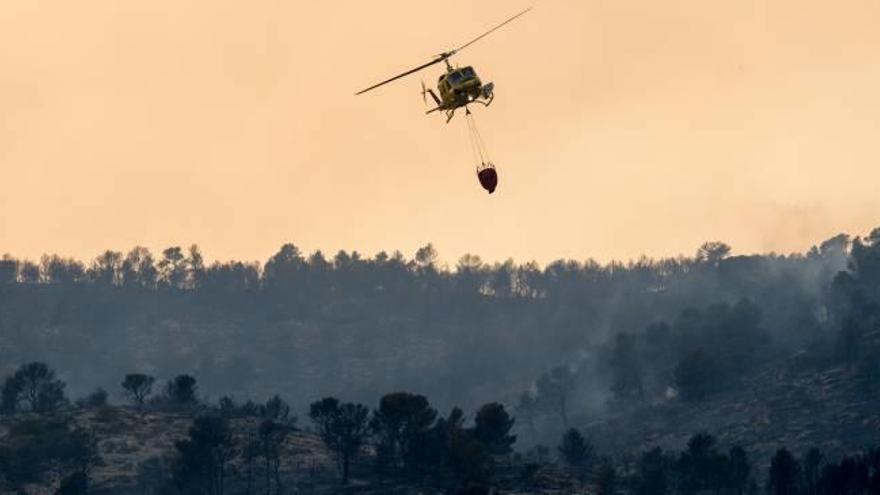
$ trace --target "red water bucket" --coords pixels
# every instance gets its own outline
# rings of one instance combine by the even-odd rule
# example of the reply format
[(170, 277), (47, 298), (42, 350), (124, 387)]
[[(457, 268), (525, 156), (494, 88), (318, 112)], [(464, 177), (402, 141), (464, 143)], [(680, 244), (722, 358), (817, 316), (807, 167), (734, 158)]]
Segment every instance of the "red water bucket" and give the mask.
[(478, 170), (478, 178), (481, 185), (490, 195), (494, 192), (497, 186), (498, 180), (497, 172), (494, 166), (490, 163), (488, 164), (484, 164), (482, 168)]

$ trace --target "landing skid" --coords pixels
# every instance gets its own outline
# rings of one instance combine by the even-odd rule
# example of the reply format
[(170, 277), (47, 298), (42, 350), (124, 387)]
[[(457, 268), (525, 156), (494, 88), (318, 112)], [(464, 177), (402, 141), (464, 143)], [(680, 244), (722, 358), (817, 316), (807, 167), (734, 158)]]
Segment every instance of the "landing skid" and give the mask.
[[(493, 94), (488, 100), (484, 102), (484, 101), (477, 99), (472, 100), (466, 104), (459, 107), (454, 108), (450, 110), (445, 110), (446, 116), (447, 116), (446, 123), (448, 124), (452, 119), (455, 115), (456, 108), (464, 107), (467, 115), (471, 113), (468, 106), (473, 103), (478, 103), (486, 107), (490, 106), (494, 98)], [(434, 109), (427, 112), (428, 113), (434, 112), (442, 109), (438, 107)]]

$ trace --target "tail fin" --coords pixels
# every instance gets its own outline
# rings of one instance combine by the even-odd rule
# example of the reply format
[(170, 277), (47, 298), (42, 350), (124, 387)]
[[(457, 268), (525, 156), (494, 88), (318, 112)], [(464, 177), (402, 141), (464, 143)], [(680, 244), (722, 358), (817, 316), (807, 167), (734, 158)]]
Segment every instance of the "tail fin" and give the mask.
[(442, 106), (442, 102), (434, 92), (432, 89), (427, 89), (427, 91), (431, 96), (439, 108)]

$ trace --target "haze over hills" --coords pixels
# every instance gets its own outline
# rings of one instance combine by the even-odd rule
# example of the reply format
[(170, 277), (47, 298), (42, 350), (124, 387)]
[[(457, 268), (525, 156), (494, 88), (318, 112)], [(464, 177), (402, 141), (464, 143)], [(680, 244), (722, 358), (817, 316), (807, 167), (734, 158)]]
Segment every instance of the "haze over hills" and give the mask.
[[(760, 469), (767, 468), (776, 449), (786, 444), (799, 451), (817, 445), (836, 458), (880, 443), (877, 409), (880, 303), (880, 232), (879, 228), (863, 238), (840, 234), (799, 255), (730, 256), (730, 248), (721, 242), (705, 243), (693, 257), (606, 264), (562, 260), (548, 265), (483, 264), (477, 256), (464, 256), (453, 270), (437, 267), (437, 252), (428, 244), (409, 260), (398, 253), (367, 258), (341, 251), (330, 260), (319, 252), (306, 255), (289, 243), (262, 265), (234, 262), (206, 265), (198, 248), (169, 248), (157, 256), (140, 247), (126, 253), (107, 252), (88, 263), (49, 255), (34, 263), (5, 256), (0, 263), (0, 352), (6, 413), (38, 411), (40, 402), (26, 402), (17, 379), (28, 362), (46, 362), (59, 378), (51, 408), (72, 411), (69, 399), (84, 397), (98, 387), (109, 392), (110, 403), (126, 403), (121, 384), (127, 374), (137, 373), (155, 377), (157, 397), (166, 397), (180, 376), (195, 377), (198, 404), (258, 404), (275, 394), (300, 418), (319, 398), (332, 396), (373, 408), (384, 395), (402, 390), (427, 397), (442, 418), (454, 405), (472, 412), (489, 403), (500, 403), (514, 418), (515, 450), (525, 452), (556, 443), (566, 429), (577, 426), (607, 459), (636, 455), (654, 446), (681, 451), (694, 433), (709, 431), (725, 446), (742, 445)], [(163, 402), (152, 405), (161, 414)]]
[[(329, 392), (366, 400), (390, 389), (419, 390), (446, 405), (471, 405), (489, 395), (498, 400), (513, 400), (543, 373), (558, 364), (594, 368), (611, 336), (624, 332), (633, 333), (661, 320), (674, 321), (682, 311), (748, 299), (757, 307), (760, 328), (773, 338), (772, 352), (786, 352), (817, 337), (829, 323), (824, 296), (834, 275), (847, 266), (847, 237), (838, 237), (803, 255), (732, 257), (724, 244), (708, 242), (694, 257), (607, 264), (561, 260), (541, 269), (533, 264), (483, 264), (478, 256), (463, 256), (453, 271), (438, 268), (433, 247), (425, 246), (412, 259), (381, 253), (370, 259), (342, 251), (329, 260), (319, 252), (306, 255), (289, 243), (263, 265), (237, 262), (205, 264), (198, 248), (170, 248), (155, 256), (141, 247), (127, 253), (107, 252), (88, 263), (47, 255), (37, 264), (8, 257), (3, 261), (3, 297), (0, 308), (3, 342), (0, 364), (8, 373), (19, 363), (36, 359), (51, 362), (77, 395), (97, 386), (116, 392), (118, 377), (135, 369), (166, 378), (185, 371), (199, 377), (203, 393), (215, 398), (228, 393), (248, 399), (278, 392), (300, 405)], [(587, 394), (600, 403), (609, 383), (594, 383)]]

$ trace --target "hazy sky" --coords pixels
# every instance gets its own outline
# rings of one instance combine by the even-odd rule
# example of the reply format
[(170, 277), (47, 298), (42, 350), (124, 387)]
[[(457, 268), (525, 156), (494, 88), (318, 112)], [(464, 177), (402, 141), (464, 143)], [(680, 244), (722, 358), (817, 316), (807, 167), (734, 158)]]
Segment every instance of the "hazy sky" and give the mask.
[[(469, 251), (491, 260), (612, 259), (692, 253), (702, 241), (720, 239), (732, 244), (736, 252), (802, 250), (841, 231), (863, 234), (880, 224), (880, 5), (877, 0), (600, 0), (366, 1), (86, 0), (78, 1), (0, 0), (0, 252), (35, 258), (47, 251), (89, 259), (104, 249), (199, 243), (210, 259), (264, 260), (288, 240), (307, 250), (401, 250), (410, 257), (418, 246), (432, 241), (448, 262)], [(461, 43), (530, 4), (536, 10), (457, 56), (460, 64), (473, 64), (484, 80), (496, 82), (496, 103), (474, 113), (501, 175), (497, 193), (489, 197), (477, 183), (463, 119), (445, 126), (440, 115), (424, 116), (418, 75), (359, 97), (352, 93)], [(424, 72), (424, 81), (435, 82), (441, 67)]]

